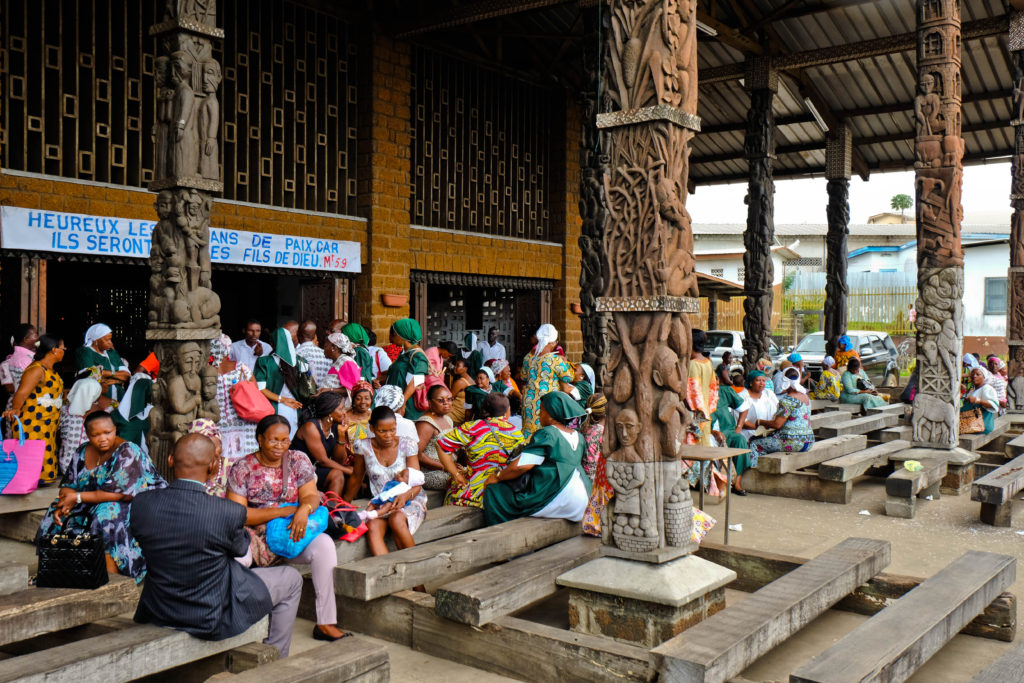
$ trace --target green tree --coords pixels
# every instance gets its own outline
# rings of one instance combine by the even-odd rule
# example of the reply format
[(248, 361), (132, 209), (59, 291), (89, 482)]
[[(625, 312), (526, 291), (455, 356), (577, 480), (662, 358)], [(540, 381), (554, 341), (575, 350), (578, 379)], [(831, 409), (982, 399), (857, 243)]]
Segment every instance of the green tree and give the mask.
[(901, 212), (901, 218), (905, 218), (904, 212), (913, 206), (913, 200), (908, 194), (897, 194), (891, 198), (891, 209), (898, 210)]

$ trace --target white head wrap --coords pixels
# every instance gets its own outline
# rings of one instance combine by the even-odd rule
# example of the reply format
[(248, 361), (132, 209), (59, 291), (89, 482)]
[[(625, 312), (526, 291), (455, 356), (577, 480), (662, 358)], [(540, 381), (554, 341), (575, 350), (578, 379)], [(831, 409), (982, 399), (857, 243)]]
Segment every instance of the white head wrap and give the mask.
[(588, 380), (592, 387), (596, 389), (596, 376), (594, 371), (590, 365), (585, 363), (581, 363), (579, 367), (581, 367)]
[(98, 340), (112, 333), (112, 329), (105, 324), (99, 323), (90, 326), (85, 334), (84, 341), (84, 346), (90, 346)]
[(831, 356), (825, 356), (822, 362), (823, 367), (831, 368), (835, 366), (835, 359)]
[(799, 383), (799, 370), (794, 367), (790, 367), (782, 371), (782, 375), (781, 386), (776, 388), (777, 393), (783, 393), (792, 388), (801, 393), (807, 393), (807, 390)]
[(537, 342), (536, 352), (539, 353), (546, 346), (557, 341), (558, 337), (558, 333), (555, 327), (550, 324), (545, 324), (540, 326), (536, 332)]
[(410, 468), (408, 470), (408, 483), (410, 487), (422, 486), (425, 481), (425, 476), (421, 470)]
[(495, 379), (493, 371), (489, 367), (483, 366), (485, 367), (481, 367), (477, 374), (481, 372), (485, 373), (488, 377), (490, 382), (494, 383)]
[(102, 386), (97, 380), (91, 377), (86, 377), (75, 382), (68, 395), (70, 414), (78, 416), (84, 416), (93, 404), (100, 396), (102, 392)]

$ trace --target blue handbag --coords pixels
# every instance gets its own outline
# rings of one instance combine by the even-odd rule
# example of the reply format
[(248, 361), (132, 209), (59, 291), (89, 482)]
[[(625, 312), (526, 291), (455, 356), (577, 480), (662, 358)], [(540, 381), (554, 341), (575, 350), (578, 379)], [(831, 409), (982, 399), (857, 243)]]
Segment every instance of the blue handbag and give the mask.
[(274, 519), (267, 523), (266, 532), (266, 540), (269, 550), (278, 556), (288, 559), (293, 559), (302, 553), (315, 537), (326, 530), (328, 523), (328, 512), (325, 506), (321, 505), (309, 516), (305, 535), (298, 541), (293, 541), (289, 527), (294, 515)]

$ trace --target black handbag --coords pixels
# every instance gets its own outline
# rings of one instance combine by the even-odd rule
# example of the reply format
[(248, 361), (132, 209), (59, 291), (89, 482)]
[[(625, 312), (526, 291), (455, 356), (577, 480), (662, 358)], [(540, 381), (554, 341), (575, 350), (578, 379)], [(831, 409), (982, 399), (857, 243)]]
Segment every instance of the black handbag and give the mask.
[(315, 381), (311, 374), (308, 363), (299, 356), (296, 363), (297, 376), (296, 385), (294, 393), (297, 400), (304, 404), (308, 403), (317, 392), (317, 386)]
[[(108, 574), (106, 569), (105, 550), (102, 538), (91, 530), (92, 515), (88, 512), (80, 512), (68, 516), (60, 527), (53, 527), (48, 535), (40, 534), (37, 539), (38, 570), (36, 580), (36, 587), (59, 588), (95, 589), (108, 583)], [(84, 526), (71, 525), (72, 519), (84, 519)]]

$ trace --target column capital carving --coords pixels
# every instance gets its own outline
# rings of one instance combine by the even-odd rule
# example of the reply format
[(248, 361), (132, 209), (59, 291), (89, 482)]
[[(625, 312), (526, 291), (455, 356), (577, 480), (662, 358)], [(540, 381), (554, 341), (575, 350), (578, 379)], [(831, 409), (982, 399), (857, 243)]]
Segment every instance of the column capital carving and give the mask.
[(744, 81), (744, 88), (749, 92), (766, 89), (777, 93), (779, 84), (778, 71), (774, 68), (771, 57), (750, 57), (746, 63)]
[(844, 179), (849, 180), (852, 176), (852, 156), (853, 152), (852, 131), (848, 125), (842, 124), (830, 130), (827, 136), (826, 147), (826, 179)]
[(1024, 2), (1016, 3), (1013, 4), (1021, 4), (1021, 9), (1012, 9), (1009, 15), (1008, 50), (1013, 51), (1019, 51), (1024, 50)]

